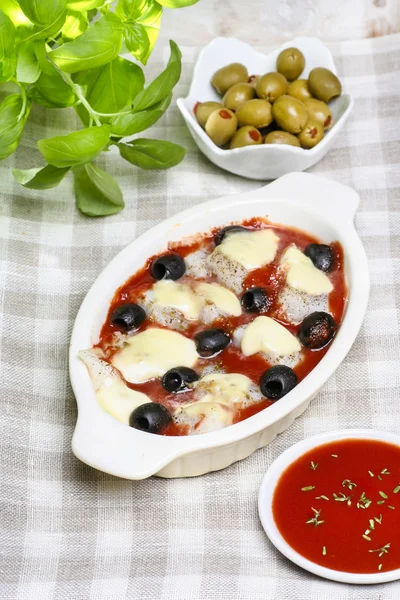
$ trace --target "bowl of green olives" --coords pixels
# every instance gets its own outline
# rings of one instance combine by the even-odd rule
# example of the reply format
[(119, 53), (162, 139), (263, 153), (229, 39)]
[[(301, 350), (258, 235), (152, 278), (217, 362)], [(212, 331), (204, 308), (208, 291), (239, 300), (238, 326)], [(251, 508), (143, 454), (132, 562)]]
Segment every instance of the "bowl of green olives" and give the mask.
[(216, 165), (232, 173), (252, 179), (263, 180), (275, 179), (292, 171), (303, 171), (314, 165), (328, 152), (349, 116), (353, 106), (353, 101), (349, 94), (344, 93), (330, 51), (318, 38), (298, 37), (267, 55), (262, 54), (247, 44), (233, 38), (216, 38), (203, 49), (196, 64), (188, 97), (177, 99), (177, 104), (193, 138), (201, 151)]

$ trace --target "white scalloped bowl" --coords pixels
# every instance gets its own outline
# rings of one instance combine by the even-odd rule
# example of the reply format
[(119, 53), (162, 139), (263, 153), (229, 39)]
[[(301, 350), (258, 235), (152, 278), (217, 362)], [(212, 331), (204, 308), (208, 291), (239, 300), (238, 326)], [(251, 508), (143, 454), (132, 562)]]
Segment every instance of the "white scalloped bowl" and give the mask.
[[(358, 194), (350, 188), (336, 182), (304, 173), (292, 173), (266, 186), (252, 192), (228, 196), (201, 204), (174, 216), (141, 235), (118, 254), (101, 273), (89, 291), (78, 312), (72, 334), (69, 357), (71, 383), (78, 403), (78, 418), (72, 442), (73, 453), (82, 461), (98, 469), (114, 475), (130, 479), (142, 479), (155, 474), (165, 477), (181, 477), (199, 475), (226, 467), (236, 461), (245, 458), (257, 449), (270, 443), (276, 435), (286, 429), (307, 407), (314, 396), (343, 360), (354, 341), (362, 322), (368, 301), (369, 281), (367, 261), (363, 247), (353, 225), (354, 215), (359, 203)], [(219, 431), (192, 436), (172, 437), (149, 434), (124, 425), (102, 410), (97, 401), (93, 386), (86, 367), (78, 357), (79, 350), (88, 348), (97, 342), (101, 327), (107, 315), (110, 302), (116, 290), (145, 263), (149, 256), (167, 249), (168, 243), (233, 222), (265, 215), (272, 221), (303, 229), (328, 242), (339, 240), (345, 251), (345, 273), (349, 291), (349, 299), (343, 322), (327, 353), (309, 375), (282, 399), (254, 416)]]
[(334, 141), (348, 118), (353, 107), (353, 101), (348, 94), (343, 94), (329, 103), (333, 117), (333, 125), (318, 145), (308, 150), (287, 145), (271, 145), (265, 144), (228, 150), (224, 150), (216, 146), (197, 122), (192, 109), (197, 101), (220, 101), (221, 99), (210, 83), (211, 78), (215, 71), (231, 62), (240, 62), (246, 66), (250, 74), (262, 74), (276, 70), (276, 58), (283, 49), (294, 46), (301, 50), (305, 57), (306, 65), (301, 77), (305, 79), (314, 67), (325, 67), (336, 73), (333, 57), (328, 49), (318, 38), (306, 37), (299, 37), (287, 42), (274, 51), (266, 55), (254, 50), (251, 46), (236, 39), (219, 37), (210, 42), (200, 53), (194, 71), (189, 94), (186, 98), (178, 98), (177, 104), (193, 138), (200, 150), (216, 165), (232, 173), (252, 179), (263, 180), (275, 179), (290, 172), (306, 170), (321, 160), (333, 145)]

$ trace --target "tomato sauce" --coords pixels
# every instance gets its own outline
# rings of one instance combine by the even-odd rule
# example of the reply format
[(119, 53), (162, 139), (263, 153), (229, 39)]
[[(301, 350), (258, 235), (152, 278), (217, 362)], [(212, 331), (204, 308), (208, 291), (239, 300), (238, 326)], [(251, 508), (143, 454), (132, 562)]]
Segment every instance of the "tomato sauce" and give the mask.
[(400, 504), (400, 446), (374, 440), (349, 439), (330, 443), (317, 447), (301, 456), (284, 471), (279, 480), (273, 496), (273, 516), (279, 531), (289, 545), (302, 556), (317, 564), (331, 569), (353, 573), (373, 573), (392, 570), (400, 568), (400, 539), (399, 534)]
[[(286, 322), (278, 301), (279, 295), (285, 283), (279, 264), (282, 253), (289, 244), (294, 243), (302, 251), (309, 243), (321, 243), (314, 236), (298, 229), (274, 224), (263, 218), (253, 218), (240, 223), (252, 231), (267, 227), (273, 229), (280, 238), (277, 254), (273, 262), (250, 273), (243, 283), (243, 291), (255, 286), (262, 286), (269, 290), (273, 299), (273, 304), (267, 312), (261, 313), (272, 317), (283, 324), (296, 336), (299, 326)], [(113, 347), (113, 336), (119, 330), (111, 324), (111, 315), (119, 305), (135, 301), (155, 284), (150, 272), (150, 268), (155, 256), (149, 258), (144, 267), (127, 280), (116, 292), (112, 300), (107, 318), (102, 328), (97, 346), (103, 350), (106, 359), (110, 360), (117, 349)], [(211, 363), (228, 373), (241, 373), (248, 376), (257, 386), (261, 375), (270, 365), (262, 355), (244, 357), (239, 349), (232, 344), (215, 358), (199, 360), (195, 370), (200, 370)], [(335, 255), (334, 269), (329, 275), (334, 288), (329, 297), (329, 306), (337, 325), (342, 321), (347, 296), (347, 291), (344, 274), (343, 251), (341, 246), (337, 241), (331, 245)], [(131, 388), (146, 394), (154, 400), (170, 408), (178, 402), (185, 403), (191, 401), (191, 392), (170, 395), (161, 385), (158, 379), (141, 384), (126, 383)], [(187, 329), (181, 333), (191, 338), (198, 332), (207, 328), (219, 327), (231, 335), (236, 328), (253, 320), (258, 314), (244, 312), (238, 317), (224, 317), (207, 326), (197, 321), (189, 322)], [(161, 254), (173, 253), (185, 257), (200, 248), (211, 254), (215, 246), (213, 239), (217, 228), (208, 234), (169, 244), (168, 251)], [(304, 358), (294, 369), (299, 381), (308, 374), (327, 352), (329, 346), (318, 350), (303, 350)], [(266, 399), (259, 403), (245, 409), (237, 411), (235, 422), (241, 421), (269, 406), (272, 402)], [(186, 428), (173, 425), (165, 431), (166, 435), (186, 435)], [(163, 327), (147, 318), (140, 328), (141, 332), (150, 326)], [(202, 280), (208, 282), (218, 282), (216, 276), (212, 275)], [(184, 283), (190, 278), (185, 275), (178, 281)]]

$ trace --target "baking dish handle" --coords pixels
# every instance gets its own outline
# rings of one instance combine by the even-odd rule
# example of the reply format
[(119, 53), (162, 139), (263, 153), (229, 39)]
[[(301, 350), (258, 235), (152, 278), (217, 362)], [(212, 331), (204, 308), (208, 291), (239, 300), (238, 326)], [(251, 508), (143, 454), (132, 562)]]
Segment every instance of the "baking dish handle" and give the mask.
[(337, 220), (353, 221), (356, 212), (360, 202), (359, 194), (350, 187), (330, 179), (325, 178), (302, 172), (292, 172), (257, 190), (251, 195), (259, 195), (266, 198), (275, 199), (293, 199), (296, 205), (306, 207), (327, 217)]
[(112, 475), (128, 479), (137, 480), (146, 478), (155, 474), (169, 463), (177, 456), (182, 453), (182, 443), (186, 438), (153, 435), (128, 427), (104, 412), (100, 409), (91, 412), (87, 411), (85, 406), (80, 406), (76, 426), (72, 440), (72, 451), (78, 459), (94, 468)]

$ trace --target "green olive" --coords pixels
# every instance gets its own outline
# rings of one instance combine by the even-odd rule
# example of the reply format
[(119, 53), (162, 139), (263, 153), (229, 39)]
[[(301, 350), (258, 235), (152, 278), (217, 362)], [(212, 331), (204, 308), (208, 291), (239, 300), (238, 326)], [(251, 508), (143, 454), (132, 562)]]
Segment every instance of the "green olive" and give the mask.
[(254, 145), (258, 145), (262, 143), (262, 136), (258, 129), (252, 126), (244, 126), (238, 129), (231, 140), (230, 147), (231, 149)]
[(294, 135), (285, 131), (276, 130), (276, 131), (271, 132), (265, 137), (264, 144), (283, 144), (300, 147), (300, 142), (298, 138)]
[(305, 64), (305, 60), (304, 56), (301, 51), (296, 48), (287, 48), (278, 55), (276, 64), (278, 72), (284, 75), (288, 81), (292, 81), (296, 79), (300, 76), (304, 69)]
[(247, 83), (237, 83), (228, 89), (223, 98), (223, 102), (225, 107), (235, 111), (243, 104), (247, 101), (252, 99), (255, 95), (255, 89)]
[(307, 123), (308, 115), (305, 105), (299, 100), (288, 95), (285, 95), (278, 98), (272, 106), (272, 114), (279, 127), (290, 133), (296, 134), (300, 133)]
[(329, 129), (332, 123), (332, 114), (330, 109), (328, 105), (322, 101), (313, 98), (309, 98), (304, 101), (306, 107), (310, 118), (319, 122), (323, 125), (324, 130)]
[(330, 101), (333, 97), (339, 96), (342, 92), (342, 87), (340, 82), (336, 75), (328, 69), (319, 67), (312, 70), (309, 75), (308, 84), (310, 91), (316, 98), (326, 103)]
[(298, 136), (301, 146), (305, 149), (309, 149), (314, 147), (321, 141), (324, 136), (324, 132), (323, 125), (319, 122), (315, 120), (310, 119), (302, 131)]
[(278, 97), (287, 93), (288, 83), (286, 79), (281, 73), (272, 72), (264, 75), (260, 78), (257, 84), (256, 88), (256, 92), (259, 98), (265, 99), (271, 103), (273, 103)]
[(252, 86), (255, 89), (260, 78), (260, 75), (250, 75), (248, 79), (248, 84)]
[(248, 72), (246, 67), (239, 63), (232, 63), (222, 68), (215, 72), (211, 80), (213, 86), (219, 94), (223, 95), (231, 87), (235, 84), (248, 81)]
[(205, 127), (206, 132), (212, 141), (218, 146), (222, 146), (228, 142), (231, 139), (235, 132), (237, 127), (237, 119), (235, 113), (228, 109), (224, 108), (222, 109), (218, 109), (212, 112), (208, 118)]
[(272, 122), (273, 118), (272, 119), (271, 105), (268, 101), (260, 99), (251, 99), (240, 107), (237, 112), (238, 125), (241, 127), (245, 125), (251, 125), (257, 128), (264, 127), (268, 125)]
[(204, 128), (207, 120), (211, 113), (216, 110), (224, 107), (221, 103), (210, 101), (201, 103), (197, 103), (194, 108), (194, 113), (199, 124)]
[(306, 79), (297, 79), (289, 84), (288, 92), (287, 93), (291, 96), (296, 98), (301, 101), (303, 101), (309, 98), (312, 98), (312, 94), (310, 92), (308, 87), (308, 83)]

